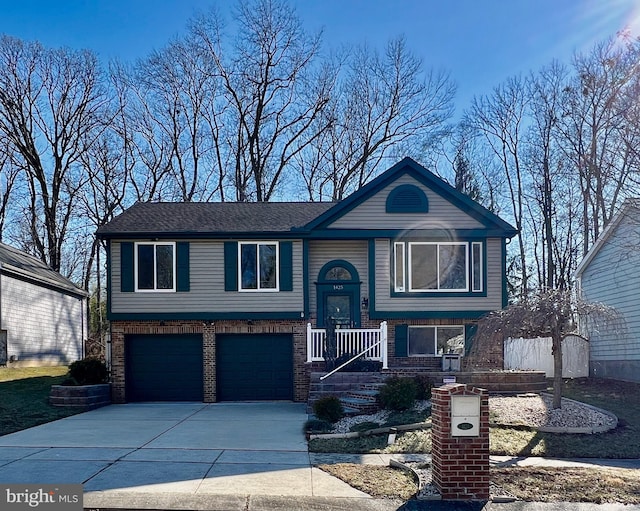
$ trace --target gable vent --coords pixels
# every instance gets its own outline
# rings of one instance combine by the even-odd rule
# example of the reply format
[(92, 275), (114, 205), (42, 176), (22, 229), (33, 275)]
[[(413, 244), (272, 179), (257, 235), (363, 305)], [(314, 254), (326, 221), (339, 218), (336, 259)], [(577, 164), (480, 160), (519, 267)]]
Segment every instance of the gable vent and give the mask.
[(424, 192), (416, 186), (412, 185), (400, 185), (392, 190), (389, 194), (386, 201), (386, 213), (428, 213), (428, 201)]

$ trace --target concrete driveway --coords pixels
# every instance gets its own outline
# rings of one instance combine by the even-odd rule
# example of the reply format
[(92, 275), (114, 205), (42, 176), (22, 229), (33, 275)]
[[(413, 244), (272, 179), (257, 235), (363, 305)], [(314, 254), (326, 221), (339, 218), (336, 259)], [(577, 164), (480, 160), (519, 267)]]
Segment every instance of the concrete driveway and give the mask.
[[(156, 403), (113, 405), (0, 437), (0, 483), (83, 483), (85, 493), (85, 507), (115, 507), (125, 493), (130, 506), (132, 498), (175, 495), (179, 498), (203, 496), (225, 496), (229, 499), (237, 499), (238, 509), (245, 509), (248, 495), (270, 495), (300, 497), (350, 497), (362, 499), (370, 497), (313, 467), (303, 432), (303, 424), (307, 418), (304, 405), (286, 402), (261, 402), (257, 403)], [(226, 502), (226, 508), (235, 509), (234, 502)]]

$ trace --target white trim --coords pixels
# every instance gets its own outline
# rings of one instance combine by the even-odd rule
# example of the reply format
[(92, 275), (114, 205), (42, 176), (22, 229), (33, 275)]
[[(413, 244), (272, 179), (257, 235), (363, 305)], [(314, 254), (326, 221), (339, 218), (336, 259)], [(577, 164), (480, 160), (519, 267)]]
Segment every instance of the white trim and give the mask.
[[(471, 286), (472, 292), (482, 292), (484, 288), (483, 285), (483, 262), (483, 242), (471, 242)], [(474, 267), (475, 269), (474, 248), (477, 245), (479, 249), (479, 281), (480, 285), (478, 289), (474, 287), (475, 282), (475, 276)]]
[[(158, 241), (154, 241), (150, 242), (134, 242), (134, 291), (141, 293), (169, 293), (176, 292), (177, 269), (176, 252), (176, 242)], [(172, 263), (173, 267), (172, 276), (172, 289), (157, 289), (156, 260), (157, 255), (155, 248), (158, 246), (172, 246)], [(141, 245), (154, 246), (153, 257), (153, 277), (154, 289), (140, 289), (138, 286), (138, 246), (142, 246)]]
[[(238, 269), (238, 291), (243, 293), (268, 292), (279, 292), (279, 284), (280, 280), (279, 269), (280, 265), (279, 260), (279, 241), (267, 240), (269, 241), (238, 241), (238, 261), (237, 265)], [(260, 260), (259, 249), (260, 245), (275, 245), (276, 252), (275, 263), (275, 288), (260, 288)], [(242, 287), (242, 245), (256, 245), (256, 288), (254, 289)]]
[[(405, 254), (406, 250), (404, 242), (394, 242), (393, 280), (394, 290), (396, 292), (405, 292), (406, 286), (406, 259)], [(398, 281), (397, 269), (398, 265), (398, 259), (402, 260), (401, 261), (402, 267), (401, 273), (401, 277), (402, 285), (400, 286), (397, 285)], [(402, 256), (399, 259), (398, 255), (398, 250), (400, 247), (402, 250)]]

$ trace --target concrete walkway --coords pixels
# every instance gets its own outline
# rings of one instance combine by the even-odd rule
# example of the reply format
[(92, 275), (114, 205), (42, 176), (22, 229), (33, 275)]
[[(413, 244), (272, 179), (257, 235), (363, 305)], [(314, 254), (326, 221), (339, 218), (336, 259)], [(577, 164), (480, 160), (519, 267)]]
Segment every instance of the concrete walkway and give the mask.
[[(84, 507), (94, 509), (144, 509), (233, 511), (274, 510), (419, 510), (548, 511), (555, 510), (601, 511), (634, 510), (640, 507), (615, 505), (605, 506), (552, 503), (465, 504), (428, 501), (406, 502), (372, 498), (313, 466), (317, 464), (344, 462), (387, 465), (392, 455), (345, 455), (308, 453), (303, 427), (307, 418), (304, 405), (284, 402), (255, 403), (161, 403), (114, 405), (0, 437), (0, 483), (83, 483), (85, 492)], [(541, 458), (491, 457), (491, 465), (504, 466), (541, 465), (548, 466), (617, 466), (627, 468), (640, 468), (640, 460), (553, 460)], [(431, 459), (428, 455), (393, 455), (397, 459)]]

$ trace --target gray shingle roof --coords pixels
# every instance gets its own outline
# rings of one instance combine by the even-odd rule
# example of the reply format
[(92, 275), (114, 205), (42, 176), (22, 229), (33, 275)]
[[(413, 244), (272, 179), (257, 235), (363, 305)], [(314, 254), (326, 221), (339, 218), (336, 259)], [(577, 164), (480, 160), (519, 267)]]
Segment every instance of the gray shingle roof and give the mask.
[(248, 203), (227, 202), (209, 203), (163, 203), (137, 203), (97, 231), (99, 236), (146, 234), (202, 234), (287, 232), (294, 228), (303, 226), (326, 211), (336, 203), (326, 202), (270, 202)]
[(2, 266), (2, 273), (12, 274), (16, 276), (36, 281), (50, 287), (52, 286), (78, 295), (85, 296), (86, 292), (77, 286), (70, 280), (53, 270), (44, 263), (35, 257), (6, 244), (0, 243), (0, 263)]

